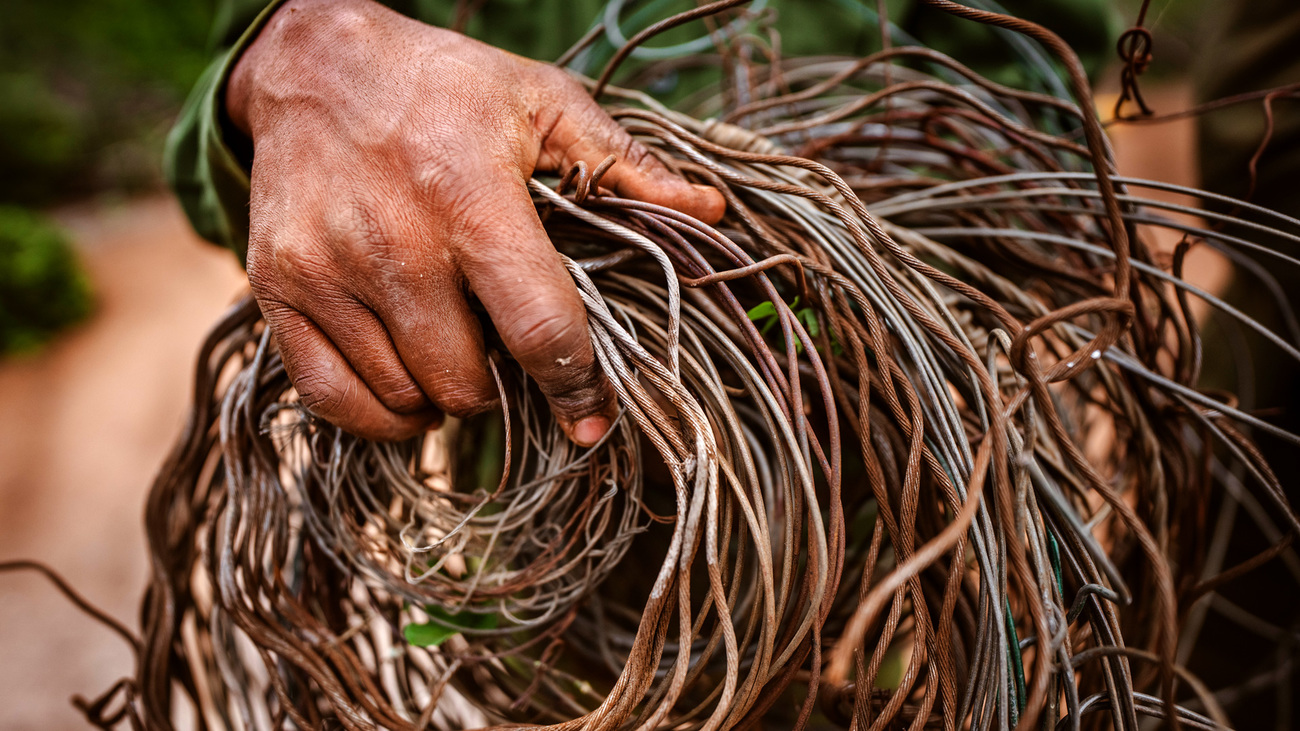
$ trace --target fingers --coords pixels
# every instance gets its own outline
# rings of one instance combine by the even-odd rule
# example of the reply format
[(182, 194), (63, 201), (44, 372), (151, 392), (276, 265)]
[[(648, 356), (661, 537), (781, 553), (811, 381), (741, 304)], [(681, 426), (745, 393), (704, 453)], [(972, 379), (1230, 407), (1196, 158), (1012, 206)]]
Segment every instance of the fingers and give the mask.
[(609, 429), (615, 406), (612, 390), (596, 363), (587, 328), (586, 311), (570, 277), (542, 227), (521, 179), (484, 182), (500, 193), (479, 205), (484, 209), (466, 211), (458, 247), (462, 266), (471, 288), (483, 303), (508, 349), (544, 392), (559, 423), (577, 444), (592, 445)]
[(281, 303), (270, 301), (260, 301), (263, 314), (278, 344), (285, 367), (304, 406), (352, 434), (371, 440), (394, 440), (408, 438), (434, 425), (442, 416), (432, 408), (414, 413), (402, 414), (389, 409), (381, 402), (316, 323), (301, 313)]
[[(498, 393), (487, 367), (480, 324), (468, 306), (459, 287), (432, 270), (415, 281), (428, 282), (428, 286), (410, 287), (396, 279), (377, 277), (347, 283), (361, 298), (334, 288), (333, 283), (319, 284), (312, 295), (289, 296), (291, 305), (283, 305), (294, 313), (300, 313), (323, 334), (359, 379), (387, 410), (400, 414), (414, 414), (431, 409), (463, 418), (486, 410), (498, 403)], [(301, 358), (319, 358), (318, 352)]]
[(492, 408), (499, 400), (497, 388), (488, 368), (480, 322), (469, 307), (459, 283), (449, 275), (431, 269), (416, 277), (417, 284), (390, 286), (387, 292), (378, 293), (372, 304), (392, 335), (397, 354), (424, 393), (444, 412), (460, 417), (466, 417)]
[(581, 88), (565, 78), (566, 99), (561, 116), (550, 121), (551, 127), (542, 131), (543, 138), (538, 167), (545, 170), (561, 170), (582, 161), (592, 170), (611, 154), (618, 159), (602, 178), (601, 184), (615, 191), (619, 196), (670, 207), (710, 224), (720, 221), (726, 210), (725, 198), (713, 187), (692, 184), (673, 173), (602, 110)]
[[(388, 337), (383, 342), (391, 358), (411, 380), (410, 384), (444, 413), (464, 418), (488, 410), (498, 403), (499, 395), (486, 360), (481, 324), (468, 305), (462, 277), (446, 244), (447, 228), (438, 224), (450, 218), (446, 210), (422, 208), (400, 192), (389, 192), (381, 188), (353, 192), (357, 201), (346, 213), (338, 214), (329, 230), (347, 242), (342, 248), (348, 252), (341, 270), (349, 296), (374, 317)], [(332, 307), (328, 313), (333, 321), (341, 321), (346, 308)], [(358, 371), (372, 387), (378, 384), (359, 366)], [(342, 352), (351, 359), (351, 352), (345, 347)]]
[(385, 326), (370, 309), (348, 294), (340, 293), (294, 302), (295, 309), (300, 312), (321, 330), (370, 390), (387, 409), (400, 414), (411, 414), (430, 408), (430, 402), (401, 359)]

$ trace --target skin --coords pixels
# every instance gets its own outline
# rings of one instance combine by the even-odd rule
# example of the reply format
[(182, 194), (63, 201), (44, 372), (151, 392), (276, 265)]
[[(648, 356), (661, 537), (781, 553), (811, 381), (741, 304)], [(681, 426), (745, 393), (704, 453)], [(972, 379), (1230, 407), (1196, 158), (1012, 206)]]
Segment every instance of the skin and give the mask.
[(463, 417), (494, 407), (499, 396), (487, 363), (482, 325), (469, 304), (477, 297), (509, 351), (540, 386), (561, 426), (577, 444), (591, 445), (607, 431), (615, 406), (611, 388), (596, 364), (580, 299), (532, 206), (525, 184), (534, 171), (557, 172), (583, 160), (591, 170), (611, 153), (619, 159), (601, 182), (620, 196), (666, 205), (711, 223), (721, 219), (726, 204), (717, 190), (688, 183), (672, 174), (598, 107), (583, 88), (563, 71), (407, 18), (369, 0), (296, 0), (281, 7), (232, 71), (225, 100), (229, 118), (254, 143), (248, 278), (303, 403), (318, 415), (359, 436), (374, 439), (403, 439), (437, 424), (445, 413)]

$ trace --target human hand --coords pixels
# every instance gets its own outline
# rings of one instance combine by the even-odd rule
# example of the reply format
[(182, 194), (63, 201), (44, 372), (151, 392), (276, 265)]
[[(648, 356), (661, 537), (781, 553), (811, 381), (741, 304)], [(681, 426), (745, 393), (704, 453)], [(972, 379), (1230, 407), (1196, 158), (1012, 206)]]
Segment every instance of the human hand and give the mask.
[(232, 70), (225, 105), (233, 123), (254, 141), (248, 279), (302, 401), (309, 409), (353, 434), (374, 439), (401, 439), (427, 428), (447, 413), (463, 417), (490, 408), (499, 397), (487, 366), (482, 329), (468, 302), (471, 293), (481, 301), (507, 348), (544, 392), (560, 425), (578, 444), (591, 444), (606, 432), (615, 406), (611, 388), (595, 362), (582, 301), (535, 213), (526, 185), (534, 170), (557, 171), (583, 160), (592, 169), (611, 153), (619, 159), (601, 181), (619, 195), (673, 207), (711, 223), (721, 219), (726, 203), (716, 190), (680, 180), (631, 138), (563, 71), (415, 21), (368, 0), (294, 0), (281, 7)]

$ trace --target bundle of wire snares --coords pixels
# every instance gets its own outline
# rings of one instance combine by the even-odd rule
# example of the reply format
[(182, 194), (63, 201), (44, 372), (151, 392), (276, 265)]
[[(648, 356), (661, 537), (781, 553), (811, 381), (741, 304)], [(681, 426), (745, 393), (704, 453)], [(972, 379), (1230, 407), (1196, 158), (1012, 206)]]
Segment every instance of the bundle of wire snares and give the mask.
[[(208, 337), (199, 355), (191, 420), (151, 491), (146, 516), (153, 572), (143, 608), (138, 675), (86, 708), (92, 721), (167, 728), (182, 697), (202, 728), (458, 728), (521, 724), (563, 729), (1138, 727), (1143, 716), (1200, 729), (1230, 724), (1214, 692), (1182, 667), (1197, 632), (1191, 609), (1206, 592), (1269, 559), (1299, 566), (1289, 540), (1300, 522), (1250, 437), (1300, 441), (1197, 386), (1202, 348), (1189, 298), (1199, 298), (1248, 329), (1257, 323), (1181, 278), (1182, 257), (1193, 242), (1242, 251), (1300, 239), (1300, 223), (1257, 208), (1250, 241), (1218, 230), (1233, 218), (1142, 197), (1149, 188), (1208, 198), (1197, 191), (1117, 177), (1075, 61), (1065, 55), (1080, 102), (998, 86), (933, 50), (897, 46), (865, 59), (748, 60), (757, 37), (726, 39), (727, 82), (703, 103), (715, 117), (703, 123), (636, 92), (595, 83), (616, 119), (683, 177), (718, 188), (729, 202), (725, 220), (711, 227), (673, 210), (617, 197), (599, 185), (607, 163), (530, 183), (535, 203), (585, 302), (597, 360), (617, 392), (621, 415), (601, 444), (586, 450), (567, 442), (536, 389), (506, 353), (493, 358), (502, 410), (400, 443), (367, 443), (313, 416), (298, 403), (273, 341), (251, 299), (236, 305)], [(1210, 502), (1231, 499), (1243, 505), (1274, 548), (1225, 571)], [(1170, 262), (1157, 259), (1143, 242), (1158, 227), (1185, 235)], [(1300, 357), (1295, 336), (1264, 332), (1283, 357)], [(722, 2), (674, 19), (675, 23), (738, 4)]]

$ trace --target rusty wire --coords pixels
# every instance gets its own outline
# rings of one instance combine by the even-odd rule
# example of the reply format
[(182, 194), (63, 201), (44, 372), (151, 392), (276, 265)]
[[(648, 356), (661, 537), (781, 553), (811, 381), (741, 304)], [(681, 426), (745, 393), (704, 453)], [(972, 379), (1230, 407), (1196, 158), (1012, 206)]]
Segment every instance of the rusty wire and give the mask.
[[(535, 388), (508, 355), (493, 358), (503, 410), (393, 445), (356, 440), (301, 408), (255, 304), (244, 299), (213, 329), (198, 358), (191, 420), (151, 491), (145, 518), (153, 561), (136, 676), (104, 697), (124, 696), (124, 708), (86, 713), (93, 722), (169, 729), (179, 697), (206, 728), (461, 728), (523, 724), (563, 729), (808, 727), (883, 728), (1137, 728), (1144, 715), (1199, 729), (1227, 725), (1234, 688), (1208, 688), (1183, 667), (1198, 625), (1185, 619), (1215, 602), (1217, 587), (1265, 561), (1282, 561), (1300, 584), (1300, 561), (1290, 543), (1300, 522), (1250, 437), (1300, 441), (1226, 400), (1196, 390), (1203, 347), (1188, 296), (1269, 337), (1282, 357), (1300, 357), (1299, 344), (1181, 279), (1181, 260), (1191, 243), (1256, 251), (1300, 238), (1300, 222), (1244, 204), (1265, 221), (1254, 225), (1132, 192), (1152, 188), (1211, 199), (1210, 194), (1118, 177), (1074, 61), (1075, 101), (1001, 87), (934, 51), (898, 45), (867, 59), (770, 59), (724, 81), (749, 85), (741, 95), (715, 90), (723, 120), (700, 121), (609, 82), (622, 52), (594, 85), (619, 121), (677, 173), (723, 192), (729, 213), (716, 228), (659, 206), (618, 198), (599, 184), (607, 163), (530, 183), (534, 201), (582, 296), (598, 361), (617, 391), (621, 415), (600, 445), (580, 450), (565, 440)], [(1220, 545), (1233, 524), (1206, 514), (1208, 504), (1240, 505), (1274, 547), (1240, 567), (1224, 567)], [(1026, 23), (935, 0), (955, 13), (1028, 33), (1068, 60), (1069, 51)], [(1185, 235), (1172, 266), (1145, 243), (1159, 227)], [(410, 627), (444, 627), (437, 645), (407, 642)], [(1213, 230), (1220, 219), (1242, 224), (1235, 238)]]

